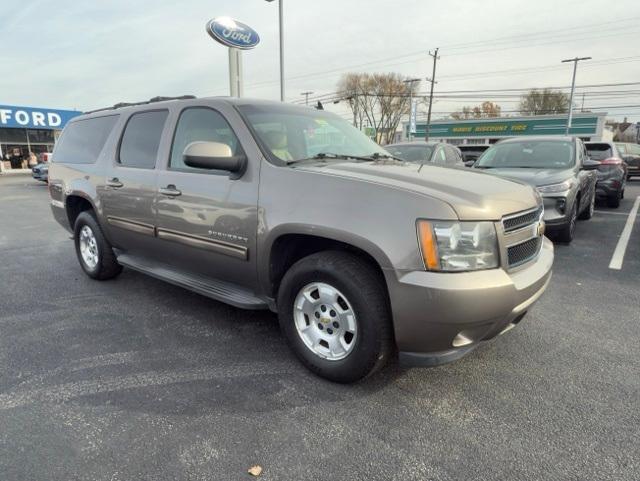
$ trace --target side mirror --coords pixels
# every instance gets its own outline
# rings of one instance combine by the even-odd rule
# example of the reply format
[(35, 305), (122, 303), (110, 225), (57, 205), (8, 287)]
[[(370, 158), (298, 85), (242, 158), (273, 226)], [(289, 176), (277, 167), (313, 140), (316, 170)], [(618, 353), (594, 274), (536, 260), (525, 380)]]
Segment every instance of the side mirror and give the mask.
[(187, 145), (183, 153), (183, 159), (185, 164), (190, 167), (203, 169), (227, 171), (233, 173), (238, 173), (242, 171), (246, 163), (246, 158), (244, 155), (234, 156), (230, 148), (227, 144), (216, 142), (196, 141)]
[(601, 162), (589, 159), (585, 159), (583, 162), (582, 169), (585, 170), (594, 170), (598, 168), (601, 164)]

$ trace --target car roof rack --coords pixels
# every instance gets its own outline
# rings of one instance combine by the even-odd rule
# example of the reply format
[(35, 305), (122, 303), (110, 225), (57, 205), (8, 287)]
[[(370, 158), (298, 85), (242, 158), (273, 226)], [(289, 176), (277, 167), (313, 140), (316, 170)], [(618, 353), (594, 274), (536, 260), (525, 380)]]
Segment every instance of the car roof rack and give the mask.
[(194, 99), (198, 97), (191, 95), (183, 95), (181, 96), (172, 97), (164, 96), (157, 96), (150, 99), (146, 101), (134, 102), (121, 102), (109, 107), (106, 107), (85, 112), (83, 113), (88, 114), (102, 111), (113, 110), (126, 107), (149, 104), (153, 103), (166, 101), (173, 100), (181, 100)]

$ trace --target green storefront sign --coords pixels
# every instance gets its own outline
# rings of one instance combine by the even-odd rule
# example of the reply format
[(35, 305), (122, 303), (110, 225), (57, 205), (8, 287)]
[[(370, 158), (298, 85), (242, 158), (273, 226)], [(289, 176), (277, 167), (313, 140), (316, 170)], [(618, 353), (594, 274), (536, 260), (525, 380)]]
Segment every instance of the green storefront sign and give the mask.
[[(439, 138), (447, 138), (486, 137), (484, 138), (517, 136), (524, 135), (561, 135), (565, 134), (567, 118), (535, 118), (529, 119), (515, 118), (489, 121), (432, 122), (430, 129), (430, 137)], [(598, 116), (591, 117), (573, 117), (570, 135), (587, 136), (597, 135)], [(417, 122), (415, 137), (424, 137), (426, 124)], [(405, 135), (408, 136), (408, 124), (405, 128)]]

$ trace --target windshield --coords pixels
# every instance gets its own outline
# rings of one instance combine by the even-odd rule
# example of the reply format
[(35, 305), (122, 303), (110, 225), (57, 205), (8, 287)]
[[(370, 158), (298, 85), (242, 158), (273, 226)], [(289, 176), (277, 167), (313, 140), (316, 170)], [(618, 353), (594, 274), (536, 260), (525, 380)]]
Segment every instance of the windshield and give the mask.
[(597, 144), (586, 144), (586, 147), (589, 157), (593, 160), (601, 161), (614, 156), (612, 149), (610, 145), (605, 143), (601, 143)]
[(482, 154), (477, 161), (475, 166), (482, 168), (525, 168), (558, 169), (568, 168), (574, 165), (574, 147), (571, 141), (556, 141), (550, 140), (524, 141), (508, 142), (494, 145)]
[(421, 162), (430, 160), (433, 152), (433, 146), (427, 145), (389, 145), (385, 147), (389, 153), (406, 161)]
[(626, 145), (622, 143), (616, 143), (616, 146), (620, 152), (624, 154), (627, 153)]
[(312, 158), (321, 154), (332, 154), (352, 156), (370, 156), (374, 154), (387, 155), (386, 151), (345, 120), (331, 113), (304, 107), (297, 107), (285, 105), (278, 106), (270, 105), (243, 105), (238, 108), (257, 135), (262, 146), (269, 154), (272, 160), (290, 162)]

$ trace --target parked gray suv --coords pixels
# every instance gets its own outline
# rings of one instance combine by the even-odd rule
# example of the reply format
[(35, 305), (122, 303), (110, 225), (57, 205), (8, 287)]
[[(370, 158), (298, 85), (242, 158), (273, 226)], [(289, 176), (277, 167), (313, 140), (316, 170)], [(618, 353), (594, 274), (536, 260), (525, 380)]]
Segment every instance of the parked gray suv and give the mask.
[(184, 98), (115, 106), (74, 118), (65, 128), (56, 147), (49, 173), (52, 212), (57, 221), (73, 233), (79, 263), (88, 276), (101, 280), (115, 278), (125, 266), (241, 308), (274, 310), (290, 346), (306, 366), (319, 375), (338, 382), (353, 382), (379, 369), (398, 348), (400, 361), (413, 365), (436, 365), (457, 359), (486, 341), (514, 327), (542, 294), (550, 280), (553, 257), (553, 245), (545, 238), (541, 197), (529, 186), (476, 172), (398, 161), (343, 119), (323, 111), (280, 103), (226, 98)]

